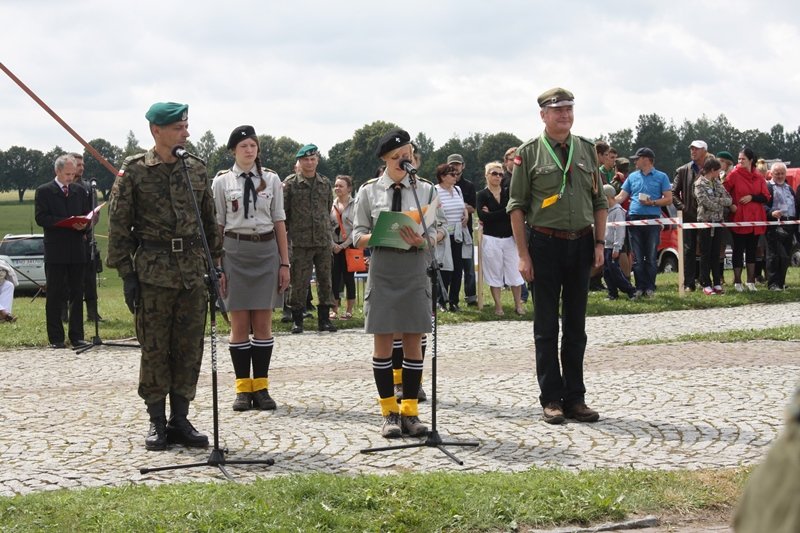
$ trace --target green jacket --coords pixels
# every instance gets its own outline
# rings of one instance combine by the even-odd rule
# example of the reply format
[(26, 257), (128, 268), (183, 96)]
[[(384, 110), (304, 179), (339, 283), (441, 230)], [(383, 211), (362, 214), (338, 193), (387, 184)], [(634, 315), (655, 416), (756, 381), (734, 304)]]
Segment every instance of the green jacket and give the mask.
[[(526, 221), (529, 226), (539, 226), (561, 230), (576, 231), (594, 223), (594, 211), (607, 209), (607, 201), (602, 191), (602, 183), (599, 174), (596, 152), (592, 141), (575, 135), (570, 135), (566, 144), (574, 143), (571, 172), (565, 183), (562, 197), (547, 207), (545, 200), (552, 199), (562, 189), (563, 173), (545, 147), (541, 146), (541, 137), (537, 137), (526, 142), (516, 152), (516, 158), (510, 185), (510, 197), (507, 207), (507, 213), (519, 208), (524, 212)], [(552, 147), (556, 143), (549, 138)], [(559, 155), (557, 146), (553, 151)]]
[[(109, 237), (107, 265), (118, 270), (121, 277), (135, 271), (141, 281), (165, 288), (194, 288), (203, 285), (207, 267), (194, 208), (188, 193), (180, 160), (170, 167), (152, 149), (145, 153), (134, 155), (125, 160), (113, 186), (109, 202)], [(202, 223), (213, 259), (222, 255), (221, 241), (215, 220), (215, 209), (204, 162), (192, 156), (186, 160), (193, 192), (201, 213)], [(172, 252), (167, 245), (177, 238), (182, 238), (185, 243), (183, 252)], [(163, 246), (148, 246), (148, 243), (163, 243)]]
[(314, 178), (305, 178), (296, 174), (289, 175), (283, 182), (284, 206), (286, 217), (286, 225), (289, 238), (293, 247), (331, 247), (331, 223), (330, 216), (333, 200), (333, 195), (331, 185), (327, 177), (318, 173)]

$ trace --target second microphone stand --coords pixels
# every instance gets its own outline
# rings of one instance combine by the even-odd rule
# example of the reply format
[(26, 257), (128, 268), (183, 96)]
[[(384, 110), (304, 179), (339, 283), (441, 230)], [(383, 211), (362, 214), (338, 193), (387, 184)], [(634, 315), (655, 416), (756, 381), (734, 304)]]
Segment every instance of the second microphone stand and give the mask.
[(443, 446), (478, 447), (479, 443), (475, 441), (444, 441), (437, 430), (437, 401), (438, 317), (438, 288), (444, 286), (442, 281), (439, 264), (434, 253), (435, 247), (435, 240), (429, 237), (428, 230), (417, 192), (415, 172), (409, 172), (408, 174), (417, 210), (428, 246), (428, 253), (430, 257), (430, 264), (427, 271), (432, 287), (432, 333), (431, 382), (431, 428), (425, 441), (419, 442), (362, 449), (360, 453), (368, 453), (424, 447), (437, 448), (449, 458), (459, 465), (464, 465), (462, 461)]

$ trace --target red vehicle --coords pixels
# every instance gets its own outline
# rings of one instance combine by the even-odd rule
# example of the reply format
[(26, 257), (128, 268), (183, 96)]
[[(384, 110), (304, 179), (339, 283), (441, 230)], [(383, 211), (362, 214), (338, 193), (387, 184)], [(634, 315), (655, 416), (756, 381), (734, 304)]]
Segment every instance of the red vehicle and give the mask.
[(671, 225), (669, 226), (664, 226), (660, 234), (660, 241), (657, 248), (658, 258), (658, 268), (659, 272), (664, 272), (669, 273), (678, 271), (678, 230), (676, 226)]

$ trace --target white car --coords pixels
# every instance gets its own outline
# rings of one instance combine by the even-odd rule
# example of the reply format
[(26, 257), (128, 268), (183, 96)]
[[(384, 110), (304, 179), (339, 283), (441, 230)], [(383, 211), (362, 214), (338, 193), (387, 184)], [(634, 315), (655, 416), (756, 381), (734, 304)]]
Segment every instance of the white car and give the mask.
[(0, 242), (0, 257), (16, 269), (19, 285), (16, 290), (35, 290), (44, 289), (46, 282), (44, 256), (44, 242), (42, 234), (23, 234), (17, 235), (7, 234)]

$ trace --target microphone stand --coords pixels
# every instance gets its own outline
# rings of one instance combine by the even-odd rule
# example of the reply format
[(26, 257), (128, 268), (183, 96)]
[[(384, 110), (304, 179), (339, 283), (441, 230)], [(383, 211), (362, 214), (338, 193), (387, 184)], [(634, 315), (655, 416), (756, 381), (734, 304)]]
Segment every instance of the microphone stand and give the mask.
[(219, 296), (219, 276), (214, 265), (203, 224), (200, 210), (194, 195), (186, 159), (188, 155), (182, 146), (176, 146), (171, 153), (181, 160), (183, 173), (186, 183), (187, 191), (194, 209), (200, 236), (206, 258), (208, 269), (205, 279), (209, 292), (210, 338), (212, 373), (213, 443), (212, 451), (206, 461), (180, 465), (146, 468), (140, 468), (140, 474), (170, 470), (184, 469), (207, 466), (217, 467), (228, 480), (235, 481), (225, 467), (227, 465), (237, 465), (260, 464), (270, 466), (274, 465), (274, 459), (270, 458), (262, 460), (229, 460), (224, 456), (229, 450), (220, 448), (219, 441), (218, 386), (217, 373), (217, 337), (216, 308), (218, 302), (222, 313), (226, 312), (223, 301)]
[(473, 441), (446, 441), (442, 439), (437, 430), (437, 368), (438, 350), (437, 346), (438, 320), (438, 289), (444, 286), (441, 276), (440, 268), (434, 252), (435, 248), (435, 240), (429, 237), (427, 225), (421, 207), (417, 192), (415, 172), (408, 172), (408, 164), (407, 170), (417, 210), (428, 246), (428, 253), (430, 257), (430, 264), (427, 271), (432, 287), (432, 346), (431, 369), (432, 374), (431, 381), (431, 428), (425, 441), (413, 443), (370, 448), (360, 450), (361, 453), (369, 453), (423, 447), (437, 448), (449, 458), (459, 465), (464, 465), (462, 461), (443, 446), (460, 446), (477, 447), (480, 443)]
[[(94, 227), (95, 222), (94, 219), (94, 211), (97, 207), (96, 188), (96, 184), (95, 180), (91, 180), (89, 189), (89, 193), (91, 197), (92, 211), (93, 215), (89, 225), (90, 253), (90, 266), (93, 270), (93, 281), (96, 293), (98, 285), (97, 266), (98, 255)], [(97, 346), (105, 345), (106, 346), (130, 348), (140, 348), (140, 344), (130, 344), (115, 342), (104, 342), (99, 335), (99, 312), (95, 311), (94, 322), (95, 334), (92, 338), (91, 343), (73, 349), (76, 354), (81, 354)]]

